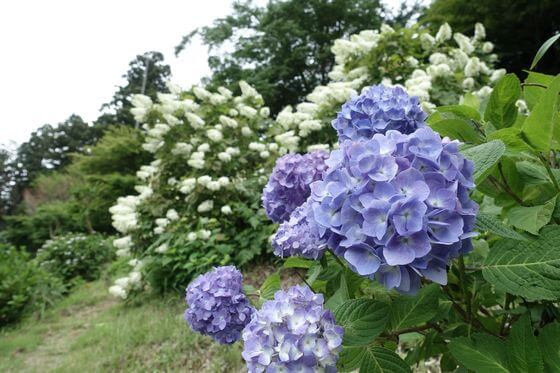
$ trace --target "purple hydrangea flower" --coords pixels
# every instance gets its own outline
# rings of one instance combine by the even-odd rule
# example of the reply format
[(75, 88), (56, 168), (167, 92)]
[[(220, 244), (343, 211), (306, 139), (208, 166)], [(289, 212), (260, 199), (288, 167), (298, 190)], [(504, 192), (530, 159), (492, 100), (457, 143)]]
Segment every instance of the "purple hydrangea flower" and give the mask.
[(418, 98), (408, 96), (404, 89), (398, 86), (392, 88), (381, 85), (374, 85), (364, 90), (362, 94), (353, 98), (342, 106), (341, 110), (332, 124), (337, 131), (340, 142), (348, 140), (371, 139), (375, 133), (384, 134), (390, 130), (396, 130), (404, 134), (409, 134), (420, 128), (426, 126), (424, 122), (426, 115), (420, 107)]
[(473, 178), (473, 164), (459, 153), (458, 142), (442, 138), (429, 127), (423, 127), (408, 135), (404, 135), (396, 131), (389, 131), (384, 135), (375, 133), (370, 140), (343, 141), (339, 150), (334, 150), (326, 162), (329, 167), (322, 179), (311, 184), (312, 192), (309, 203), (321, 239), (358, 274), (376, 279), (389, 288), (395, 288), (404, 293), (417, 291), (422, 277), (446, 285), (447, 277), (446, 268), (450, 260), (471, 250), (471, 242), (478, 205), (469, 198), (469, 190), (474, 187)]
[(280, 226), (272, 241), (272, 245), (274, 250), (274, 254), (280, 257), (295, 256), (299, 256), (310, 259), (318, 259), (322, 256), (325, 249), (325, 244), (320, 240), (318, 229), (312, 217), (312, 213), (307, 202), (304, 202), (304, 204), (295, 209), (288, 220), (284, 221)]
[(184, 317), (193, 330), (205, 335), (208, 335), (220, 343), (229, 344), (236, 342), (241, 336), (241, 331), (249, 322), (254, 311), (242, 289), (242, 274), (233, 266), (216, 267), (211, 271), (198, 277), (187, 287), (186, 294), (187, 309)]
[(299, 206), (304, 203), (310, 194), (310, 189), (309, 185), (314, 181), (319, 180), (326, 167), (324, 162), (329, 156), (327, 152), (323, 151), (316, 151), (304, 155), (296, 154), (288, 154), (278, 159), (267, 184), (264, 189), (262, 198), (264, 207), (269, 218), (275, 222), (280, 223), (287, 220), (292, 212)]
[(331, 312), (323, 308), (323, 295), (313, 293), (307, 286), (293, 286), (287, 291), (277, 291), (273, 299), (264, 303), (260, 311), (256, 312), (243, 332), (244, 349), (242, 355), (246, 362), (249, 372), (318, 372), (336, 372), (336, 363), (342, 342), (343, 328), (337, 325)]

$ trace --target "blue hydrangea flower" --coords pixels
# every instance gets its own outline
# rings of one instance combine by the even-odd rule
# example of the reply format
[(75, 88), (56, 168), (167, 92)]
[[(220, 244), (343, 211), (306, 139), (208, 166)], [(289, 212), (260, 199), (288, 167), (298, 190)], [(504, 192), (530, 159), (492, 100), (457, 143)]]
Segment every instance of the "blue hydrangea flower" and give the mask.
[(404, 134), (409, 134), (420, 128), (425, 126), (426, 114), (422, 111), (417, 97), (411, 97), (400, 87), (386, 87), (382, 85), (374, 85), (364, 90), (362, 94), (353, 98), (344, 104), (336, 119), (332, 121), (332, 125), (337, 131), (340, 142), (348, 140), (371, 139), (375, 133), (384, 134), (390, 130), (396, 130)]
[(310, 194), (310, 190), (309, 186), (312, 182), (320, 179), (322, 174), (326, 167), (324, 162), (328, 157), (328, 153), (324, 151), (316, 151), (304, 155), (296, 154), (288, 154), (278, 159), (267, 184), (264, 189), (262, 198), (264, 207), (268, 216), (272, 221), (280, 223), (288, 219), (293, 210), (305, 202)]
[(187, 309), (184, 317), (193, 330), (211, 337), (222, 344), (230, 344), (236, 342), (241, 336), (241, 331), (249, 322), (254, 311), (242, 289), (242, 274), (233, 266), (216, 267), (211, 271), (198, 277), (187, 287), (186, 294)]
[(299, 256), (310, 259), (318, 259), (322, 256), (325, 249), (325, 243), (320, 240), (318, 229), (312, 217), (312, 213), (307, 202), (304, 203), (293, 211), (289, 219), (281, 224), (277, 232), (273, 238), (272, 243), (274, 254), (280, 257)]
[(243, 332), (244, 349), (242, 355), (247, 363), (249, 373), (264, 372), (336, 372), (336, 363), (342, 342), (343, 328), (337, 325), (331, 312), (323, 308), (323, 295), (313, 293), (307, 286), (295, 286), (286, 291), (277, 291), (273, 299), (264, 303), (260, 311), (256, 312), (252, 319)]
[(458, 142), (443, 139), (429, 127), (423, 127), (408, 135), (395, 131), (389, 131), (384, 135), (375, 133), (370, 140), (343, 141), (339, 150), (333, 151), (327, 162), (328, 168), (322, 180), (314, 182), (311, 186), (312, 192), (309, 202), (319, 235), (336, 254), (347, 262), (352, 270), (361, 275), (375, 278), (389, 288), (395, 288), (404, 293), (417, 291), (422, 277), (446, 285), (447, 277), (446, 267), (451, 259), (470, 251), (475, 219), (479, 206), (469, 198), (469, 190), (474, 187), (473, 178), (473, 164), (459, 153)]

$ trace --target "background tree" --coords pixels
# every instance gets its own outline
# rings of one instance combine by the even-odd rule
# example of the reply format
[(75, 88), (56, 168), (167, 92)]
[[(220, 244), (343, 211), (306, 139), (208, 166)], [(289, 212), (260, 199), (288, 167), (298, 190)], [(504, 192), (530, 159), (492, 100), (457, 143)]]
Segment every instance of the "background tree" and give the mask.
[[(482, 22), (486, 27), (488, 39), (495, 43), (495, 50), (500, 58), (500, 64), (509, 71), (519, 74), (523, 70), (529, 67), (533, 57), (540, 46), (543, 42), (560, 30), (560, 6), (558, 0), (540, 0), (536, 1), (528, 0), (505, 1), (499, 0), (435, 0), (421, 18), (421, 21), (428, 23), (435, 29), (444, 22), (448, 22), (456, 32), (471, 33), (475, 22)], [(539, 71), (546, 73), (555, 73), (560, 70), (560, 48), (557, 43), (545, 56), (539, 64)]]
[(131, 99), (131, 95), (142, 93), (152, 98), (156, 97), (157, 92), (167, 92), (166, 82), (171, 74), (170, 66), (164, 63), (164, 57), (160, 52), (150, 51), (137, 56), (129, 64), (129, 70), (122, 76), (127, 82), (123, 85), (118, 87), (111, 101), (102, 105), (103, 114), (96, 120), (96, 125), (122, 124), (132, 126), (136, 125), (130, 110), (132, 108)]
[[(334, 64), (334, 58), (330, 50), (334, 40), (364, 29), (372, 29), (380, 26), (382, 9), (379, 0), (306, 0), (270, 1), (266, 7), (257, 7), (250, 1), (236, 2), (233, 6), (233, 13), (226, 17), (216, 20), (212, 26), (196, 29), (184, 37), (182, 41), (176, 48), (176, 53), (180, 53), (195, 36), (200, 36), (209, 49), (210, 55), (208, 61), (213, 74), (208, 82), (214, 86), (224, 85), (229, 86), (235, 81), (246, 80), (260, 92), (274, 114), (286, 105), (297, 103), (318, 85), (328, 83), (328, 73)], [(233, 47), (231, 51), (223, 50), (229, 46)]]

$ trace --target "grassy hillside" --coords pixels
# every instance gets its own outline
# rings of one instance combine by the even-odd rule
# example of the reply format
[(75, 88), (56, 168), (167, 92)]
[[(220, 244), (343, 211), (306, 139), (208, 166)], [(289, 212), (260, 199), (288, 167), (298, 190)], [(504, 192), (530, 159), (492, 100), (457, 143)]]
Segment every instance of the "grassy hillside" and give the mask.
[(15, 328), (0, 332), (0, 372), (51, 372), (142, 371), (236, 372), (245, 370), (240, 355), (241, 346), (225, 347), (215, 344), (208, 338), (202, 337), (190, 331), (183, 320), (184, 302), (181, 296), (145, 300), (141, 305), (124, 305), (114, 300), (107, 292), (107, 279), (81, 285), (67, 298), (48, 311), (43, 319), (28, 319)]

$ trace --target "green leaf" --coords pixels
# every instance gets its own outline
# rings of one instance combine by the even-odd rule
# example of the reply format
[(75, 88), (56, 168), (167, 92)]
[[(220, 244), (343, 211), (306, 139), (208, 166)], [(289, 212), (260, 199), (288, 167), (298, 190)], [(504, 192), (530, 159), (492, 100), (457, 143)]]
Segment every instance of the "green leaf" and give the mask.
[(340, 276), (340, 285), (339, 287), (330, 298), (326, 302), (324, 306), (334, 312), (337, 307), (350, 298), (350, 294), (345, 276), (343, 271)]
[(452, 339), (449, 344), (449, 349), (454, 357), (465, 367), (478, 373), (499, 373), (497, 372), (511, 373), (507, 367), (507, 361), (505, 345), (499, 338), (484, 334), (474, 334), (471, 338), (463, 337)]
[[(436, 113), (440, 113), (440, 118), (437, 120), (446, 119), (458, 119), (473, 120), (480, 121), (481, 117), (479, 112), (474, 108), (470, 106), (464, 105), (450, 105), (446, 106), (441, 106), (436, 108)], [(425, 122), (432, 124), (430, 118)]]
[(291, 268), (300, 268), (307, 269), (311, 267), (315, 263), (314, 261), (301, 258), (297, 257), (290, 257), (283, 263), (282, 268), (286, 269)]
[(518, 113), (517, 108), (515, 104), (521, 95), (521, 85), (519, 80), (515, 74), (511, 73), (505, 75), (496, 85), (493, 90), (488, 101), (483, 119), (492, 123), (496, 129), (507, 128), (514, 124)]
[(334, 314), (337, 323), (344, 328), (344, 337), (343, 344), (346, 346), (353, 346), (369, 344), (382, 332), (389, 319), (389, 305), (379, 301), (368, 299), (347, 300), (335, 309)]
[(554, 77), (555, 76), (529, 71), (524, 71), (528, 73), (528, 75), (525, 81), (526, 84), (523, 89), (524, 94), (524, 98), (530, 111), (534, 106), (538, 103), (542, 95), (550, 84)]
[(515, 127), (509, 127), (493, 132), (487, 136), (488, 141), (495, 140), (501, 140), (505, 145), (508, 151), (512, 153), (525, 152), (531, 152), (532, 150), (529, 144), (527, 144), (524, 138), (520, 129)]
[(542, 95), (540, 100), (535, 106), (525, 121), (522, 127), (523, 134), (527, 141), (535, 148), (544, 152), (548, 152), (551, 148), (554, 132), (554, 128), (558, 118), (558, 95), (560, 92), (560, 75), (557, 75), (552, 81), (549, 86)]
[(536, 338), (533, 333), (533, 329), (528, 315), (525, 315), (513, 325), (507, 344), (508, 358), (509, 366), (512, 372), (527, 373), (539, 373), (544, 372), (542, 355), (538, 346)]
[(272, 299), (275, 292), (281, 289), (281, 284), (280, 273), (276, 272), (267, 277), (267, 278), (264, 282), (260, 288), (260, 292), (261, 298), (266, 299)]
[(531, 64), (530, 70), (531, 69), (532, 70), (537, 64), (551, 46), (560, 38), (560, 34), (558, 34), (553, 36), (544, 42), (537, 52)]
[(560, 372), (560, 325), (558, 322), (554, 322), (545, 326), (542, 330), (538, 338), (538, 342), (541, 350), (544, 361), (544, 365), (546, 373)]
[(390, 326), (392, 330), (397, 330), (421, 324), (430, 320), (436, 315), (439, 302), (439, 285), (435, 284), (431, 284), (421, 289), (416, 296), (408, 296), (404, 295), (396, 299), (393, 303), (391, 309)]
[(530, 207), (518, 206), (510, 209), (507, 215), (509, 222), (515, 227), (536, 235), (542, 227), (549, 223), (552, 217), (552, 214), (556, 205), (556, 197), (555, 197), (544, 204)]
[(361, 373), (406, 373), (410, 372), (409, 366), (397, 354), (392, 351), (382, 347), (375, 347), (371, 346), (353, 347), (344, 347), (340, 355), (339, 365), (340, 371), (344, 371), (348, 372), (357, 370)]
[(560, 226), (550, 226), (542, 229), (540, 237), (534, 240), (527, 242), (505, 239), (498, 241), (491, 249), (482, 268), (483, 277), (498, 289), (516, 295), (522, 296), (531, 300), (556, 300), (560, 298)]
[(478, 144), (482, 141), (482, 137), (469, 123), (462, 119), (444, 119), (434, 123), (430, 125), (434, 131), (438, 132), (442, 137), (447, 136), (452, 139), (456, 139), (466, 143)]
[(474, 165), (474, 172), (473, 176), (476, 184), (480, 183), (489, 175), (492, 170), (492, 167), (501, 159), (505, 152), (505, 144), (499, 140), (494, 140), (489, 142), (462, 150), (462, 154), (467, 158), (473, 161)]
[(479, 230), (491, 233), (499, 236), (505, 238), (510, 238), (516, 240), (527, 241), (528, 239), (524, 236), (518, 232), (504, 224), (501, 220), (492, 215), (483, 213), (479, 213), (477, 216), (476, 225)]

